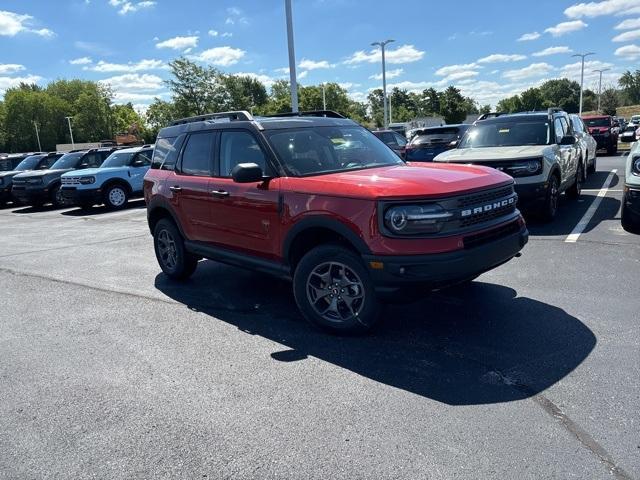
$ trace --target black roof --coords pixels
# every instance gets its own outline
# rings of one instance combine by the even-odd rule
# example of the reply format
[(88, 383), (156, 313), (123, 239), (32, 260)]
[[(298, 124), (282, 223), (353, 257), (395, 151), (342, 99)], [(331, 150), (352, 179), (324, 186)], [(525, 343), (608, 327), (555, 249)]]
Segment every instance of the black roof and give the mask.
[(230, 112), (216, 113), (183, 119), (175, 121), (169, 126), (162, 129), (159, 133), (158, 137), (174, 137), (184, 133), (212, 129), (255, 128), (262, 130), (270, 130), (332, 126), (355, 126), (357, 123), (334, 112), (326, 111), (315, 111), (313, 112), (306, 112), (279, 114), (272, 116), (254, 117), (247, 112)]

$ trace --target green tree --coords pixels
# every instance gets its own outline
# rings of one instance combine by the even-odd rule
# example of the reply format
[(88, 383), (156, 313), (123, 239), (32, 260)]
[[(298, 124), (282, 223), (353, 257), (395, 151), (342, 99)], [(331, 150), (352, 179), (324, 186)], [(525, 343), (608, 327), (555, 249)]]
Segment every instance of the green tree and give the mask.
[(607, 88), (602, 92), (601, 97), (601, 112), (606, 115), (616, 115), (617, 109), (619, 105), (619, 98), (618, 91), (614, 88)]
[(569, 113), (577, 113), (579, 109), (580, 86), (577, 82), (564, 78), (546, 81), (539, 88), (541, 94), (544, 100), (544, 108), (555, 107), (559, 107)]
[(486, 114), (491, 113), (492, 109), (491, 110), (491, 105), (487, 104), (482, 106), (481, 106), (478, 113), (481, 114)]
[(635, 72), (627, 71), (620, 77), (619, 82), (625, 101), (629, 105), (635, 105), (640, 104), (640, 69), (636, 69)]
[(262, 83), (258, 80), (249, 76), (229, 75), (222, 75), (220, 78), (224, 89), (226, 101), (223, 107), (224, 110), (243, 110), (252, 111), (253, 109), (262, 107), (266, 105), (268, 100), (266, 89)]
[(8, 150), (8, 135), (6, 129), (6, 110), (4, 102), (0, 101), (0, 152), (4, 152)]
[(382, 89), (374, 89), (368, 94), (367, 99), (373, 124), (377, 127), (381, 127), (384, 121), (383, 104), (383, 93)]
[(434, 88), (431, 87), (423, 91), (422, 98), (422, 104), (425, 116), (439, 115), (441, 110), (441, 101), (442, 93), (437, 92)]
[(531, 88), (526, 90), (520, 94), (520, 107), (522, 111), (534, 111), (541, 110), (545, 108), (545, 102), (540, 89), (536, 88)]
[(469, 106), (466, 98), (461, 95), (460, 90), (450, 85), (442, 94), (441, 103), (441, 108), (440, 113), (445, 120), (447, 124), (452, 124), (461, 123), (466, 117)]
[(148, 108), (146, 114), (146, 118), (148, 130), (145, 133), (145, 138), (149, 141), (153, 141), (157, 136), (160, 129), (168, 125), (172, 121), (177, 118), (175, 107), (173, 103), (161, 100), (157, 97), (152, 104)]
[(291, 111), (290, 86), (288, 81), (284, 80), (278, 80), (272, 85), (265, 113), (283, 113)]
[(176, 112), (179, 117), (185, 117), (219, 111), (231, 101), (230, 96), (226, 91), (223, 76), (215, 69), (211, 67), (202, 67), (184, 58), (180, 58), (168, 63), (173, 77), (166, 82), (172, 93)]

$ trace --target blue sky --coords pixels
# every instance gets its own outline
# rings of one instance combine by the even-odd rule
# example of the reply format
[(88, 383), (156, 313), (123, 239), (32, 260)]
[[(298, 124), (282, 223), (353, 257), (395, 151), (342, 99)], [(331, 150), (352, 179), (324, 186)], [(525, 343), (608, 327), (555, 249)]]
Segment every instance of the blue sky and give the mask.
[[(452, 84), (485, 105), (552, 78), (565, 76), (579, 81), (579, 62), (570, 54), (589, 51), (597, 53), (587, 59), (585, 87), (597, 87), (595, 69), (610, 68), (604, 75), (604, 84), (613, 84), (624, 70), (640, 68), (640, 0), (606, 0), (583, 3), (572, 1), (459, 0), (455, 3), (427, 0), (407, 0), (400, 2), (352, 0), (293, 0), (295, 36), (299, 83), (339, 82), (355, 99), (364, 100), (369, 90), (380, 86), (380, 55), (369, 43), (390, 38), (396, 41), (388, 47), (388, 84), (417, 91), (431, 86), (440, 89)], [(285, 78), (288, 61), (283, 0), (0, 0), (0, 93), (21, 81), (33, 81), (42, 84), (57, 78), (82, 78), (107, 82), (114, 88), (117, 103), (130, 101), (142, 109), (156, 97), (167, 98), (169, 94), (162, 80), (167, 78), (167, 61), (182, 55), (231, 73), (253, 74), (267, 85), (279, 78)]]

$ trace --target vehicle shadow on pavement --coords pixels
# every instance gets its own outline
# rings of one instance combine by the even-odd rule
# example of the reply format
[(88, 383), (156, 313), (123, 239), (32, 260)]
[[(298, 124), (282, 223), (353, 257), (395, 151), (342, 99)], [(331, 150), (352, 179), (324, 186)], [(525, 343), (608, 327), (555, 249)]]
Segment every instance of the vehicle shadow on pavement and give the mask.
[(318, 331), (304, 321), (298, 313), (288, 282), (206, 261), (201, 263), (192, 280), (182, 284), (173, 282), (163, 274), (156, 276), (155, 285), (158, 290), (191, 309), (211, 316), (213, 321), (222, 320), (251, 335), (258, 335), (283, 345), (285, 349), (275, 352), (264, 361), (301, 361), (312, 356), (384, 384), (451, 405), (472, 405), (515, 401), (534, 396), (568, 375), (589, 355), (596, 343), (596, 337), (582, 322), (556, 307), (525, 297), (521, 297), (511, 288), (480, 282), (435, 293), (420, 302), (409, 305), (386, 307), (382, 324), (370, 335), (362, 337), (336, 337)]
[[(80, 217), (100, 215), (114, 212), (108, 209), (104, 206), (100, 205), (101, 206), (94, 206), (88, 209), (74, 208), (60, 213), (66, 216)], [(142, 209), (146, 208), (146, 204), (144, 199), (136, 199), (128, 202), (127, 206), (119, 211), (138, 209)]]

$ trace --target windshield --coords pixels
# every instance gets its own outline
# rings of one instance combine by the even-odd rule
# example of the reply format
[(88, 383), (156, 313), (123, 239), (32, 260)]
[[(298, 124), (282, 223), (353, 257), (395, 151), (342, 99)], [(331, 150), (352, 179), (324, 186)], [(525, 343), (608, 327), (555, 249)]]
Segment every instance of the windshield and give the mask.
[(439, 128), (435, 129), (431, 129), (418, 131), (415, 137), (411, 140), (411, 145), (437, 144), (442, 143), (449, 143), (457, 140), (463, 132), (458, 128)]
[(44, 155), (35, 155), (27, 157), (23, 160), (16, 166), (15, 170), (18, 171), (34, 170), (38, 165), (41, 159), (45, 157)]
[(338, 172), (383, 166), (404, 164), (402, 160), (390, 149), (370, 132), (362, 127), (349, 126), (341, 127), (324, 127), (277, 130), (267, 133), (270, 142), (287, 171), (292, 175), (299, 176)]
[(592, 119), (586, 119), (585, 122), (589, 127), (609, 127), (610, 125), (610, 120), (607, 118), (596, 118)]
[(85, 152), (77, 152), (75, 153), (69, 153), (64, 155), (57, 160), (51, 167), (51, 169), (67, 169), (76, 168), (78, 160), (82, 158)]
[(542, 121), (519, 121), (514, 120), (507, 121), (484, 123), (479, 123), (470, 129), (463, 138), (458, 148), (471, 148), (494, 147), (512, 146), (535, 145), (548, 145), (550, 142), (550, 127), (548, 122)]
[(113, 152), (104, 162), (100, 168), (119, 167), (128, 166), (132, 158), (135, 154), (135, 152)]

